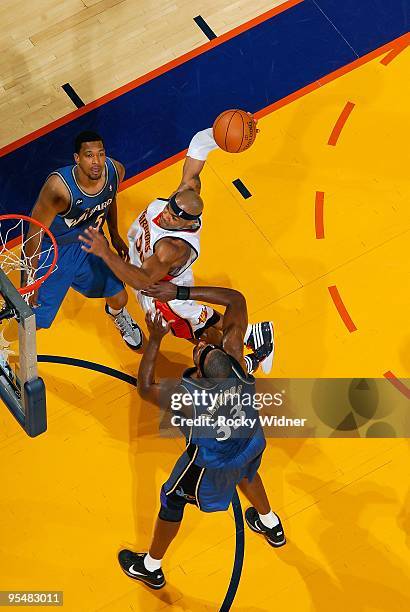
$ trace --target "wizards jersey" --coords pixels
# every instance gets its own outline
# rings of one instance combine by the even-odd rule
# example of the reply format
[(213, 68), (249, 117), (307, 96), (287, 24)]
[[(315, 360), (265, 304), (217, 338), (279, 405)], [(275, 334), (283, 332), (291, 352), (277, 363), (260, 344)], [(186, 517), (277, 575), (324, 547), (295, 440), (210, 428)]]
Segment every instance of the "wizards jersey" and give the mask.
[(266, 444), (262, 428), (260, 424), (258, 411), (254, 408), (255, 380), (253, 376), (245, 374), (237, 361), (230, 356), (232, 370), (229, 378), (214, 380), (203, 378), (192, 378), (196, 368), (191, 368), (185, 371), (180, 385), (191, 395), (193, 424), (189, 431), (185, 430), (188, 446), (196, 446), (195, 464), (204, 467), (231, 470), (240, 469), (251, 461), (263, 451)]
[(56, 215), (56, 216), (49, 228), (54, 235), (59, 246), (78, 242), (78, 238), (88, 226), (101, 227), (105, 220), (111, 203), (115, 198), (119, 183), (119, 177), (114, 162), (107, 156), (105, 166), (105, 182), (103, 188), (95, 195), (88, 194), (81, 189), (75, 177), (75, 165), (66, 166), (58, 169), (50, 174), (59, 176), (69, 191), (70, 197), (70, 202), (68, 210)]
[(140, 267), (147, 258), (153, 255), (156, 246), (161, 239), (166, 238), (170, 238), (182, 240), (188, 244), (191, 248), (190, 253), (186, 262), (180, 266), (171, 270), (166, 278), (176, 284), (190, 286), (194, 284), (191, 266), (198, 257), (200, 250), (200, 240), (201, 222), (199, 221), (197, 227), (184, 229), (168, 229), (162, 228), (159, 224), (159, 218), (168, 201), (160, 198), (158, 198), (151, 203), (139, 216), (131, 226), (128, 233), (130, 262), (134, 265)]

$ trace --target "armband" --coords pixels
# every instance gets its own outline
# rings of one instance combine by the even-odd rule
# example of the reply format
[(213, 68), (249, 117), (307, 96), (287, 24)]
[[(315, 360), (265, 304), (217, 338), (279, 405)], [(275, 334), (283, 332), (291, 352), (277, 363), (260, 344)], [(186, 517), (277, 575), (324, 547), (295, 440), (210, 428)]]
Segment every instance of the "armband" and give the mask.
[(190, 296), (190, 287), (182, 286), (177, 286), (177, 290), (176, 297), (175, 299), (180, 300), (189, 300)]

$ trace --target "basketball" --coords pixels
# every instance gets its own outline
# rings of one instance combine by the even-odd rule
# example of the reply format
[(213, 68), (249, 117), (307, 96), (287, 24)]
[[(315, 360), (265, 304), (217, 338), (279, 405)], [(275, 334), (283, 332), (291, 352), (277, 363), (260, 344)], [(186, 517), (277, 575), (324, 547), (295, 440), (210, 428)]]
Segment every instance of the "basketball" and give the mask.
[(215, 141), (220, 148), (230, 153), (239, 153), (249, 148), (255, 140), (256, 136), (256, 124), (253, 116), (248, 114), (246, 111), (238, 109), (231, 109), (223, 112), (217, 117), (213, 125), (213, 133)]

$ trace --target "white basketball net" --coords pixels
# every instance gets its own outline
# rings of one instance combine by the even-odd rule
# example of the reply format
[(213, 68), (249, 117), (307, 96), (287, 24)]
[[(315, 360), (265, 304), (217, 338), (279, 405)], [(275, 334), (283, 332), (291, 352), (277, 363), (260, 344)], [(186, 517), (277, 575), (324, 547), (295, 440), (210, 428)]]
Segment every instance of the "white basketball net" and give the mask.
[[(25, 281), (25, 285), (29, 285), (33, 283), (46, 273), (52, 263), (54, 254), (54, 246), (51, 244), (42, 250), (44, 230), (39, 227), (37, 231), (27, 239), (24, 230), (27, 229), (28, 223), (23, 219), (12, 220), (12, 224), (3, 235), (2, 226), (4, 222), (0, 221), (0, 267), (6, 275), (16, 271), (24, 273)], [(18, 234), (21, 236), (21, 241), (14, 247), (9, 248), (7, 245), (13, 237), (13, 244)], [(26, 252), (26, 247), (31, 243), (37, 245), (33, 253), (29, 256)], [(24, 293), (23, 297), (27, 303), (35, 291)], [(38, 263), (41, 257), (41, 264)]]

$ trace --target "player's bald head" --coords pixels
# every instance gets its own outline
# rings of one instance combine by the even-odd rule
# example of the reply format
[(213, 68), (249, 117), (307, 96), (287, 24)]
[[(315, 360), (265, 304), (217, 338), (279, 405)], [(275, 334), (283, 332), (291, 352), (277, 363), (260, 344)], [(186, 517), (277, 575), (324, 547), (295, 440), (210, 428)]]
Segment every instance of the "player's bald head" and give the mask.
[(191, 189), (187, 189), (177, 193), (175, 197), (176, 202), (179, 207), (187, 213), (193, 215), (198, 215), (202, 214), (203, 208), (204, 206), (202, 198), (195, 191)]

